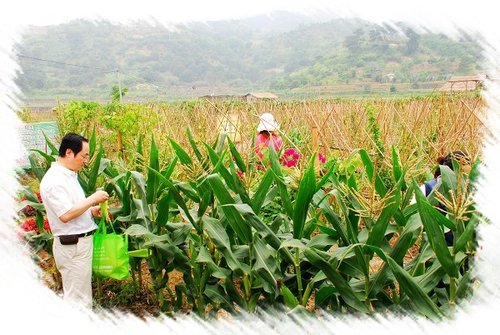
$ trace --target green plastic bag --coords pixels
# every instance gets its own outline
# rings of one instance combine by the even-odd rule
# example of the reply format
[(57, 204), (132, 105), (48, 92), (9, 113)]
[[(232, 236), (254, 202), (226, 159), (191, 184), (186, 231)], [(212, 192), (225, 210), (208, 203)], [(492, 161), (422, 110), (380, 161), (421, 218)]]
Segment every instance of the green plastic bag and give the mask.
[(92, 269), (94, 274), (100, 277), (106, 277), (121, 280), (126, 279), (130, 277), (130, 270), (128, 250), (128, 237), (124, 234), (116, 234), (113, 228), (113, 233), (107, 233), (104, 219), (101, 219), (99, 226), (93, 237), (93, 254)]

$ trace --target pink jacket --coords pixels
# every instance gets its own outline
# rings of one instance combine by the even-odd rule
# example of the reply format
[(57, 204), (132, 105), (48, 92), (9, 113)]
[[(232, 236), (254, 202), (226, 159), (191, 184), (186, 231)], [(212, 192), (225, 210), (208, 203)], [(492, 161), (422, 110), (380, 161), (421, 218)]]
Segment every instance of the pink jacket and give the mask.
[(268, 135), (263, 133), (259, 133), (256, 138), (255, 145), (255, 152), (260, 159), (263, 159), (264, 157), (263, 149), (269, 147), (269, 143), (272, 137), (272, 143), (273, 141), (275, 151), (278, 152), (280, 151), (283, 143), (282, 139), (279, 135), (272, 133), (269, 137)]

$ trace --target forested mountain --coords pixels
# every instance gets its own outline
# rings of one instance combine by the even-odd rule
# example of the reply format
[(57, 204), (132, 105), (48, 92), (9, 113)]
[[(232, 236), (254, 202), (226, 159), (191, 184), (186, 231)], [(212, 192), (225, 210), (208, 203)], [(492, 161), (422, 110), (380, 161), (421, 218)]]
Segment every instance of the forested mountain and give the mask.
[(100, 98), (108, 96), (112, 86), (118, 83), (127, 87), (130, 96), (155, 96), (161, 98), (187, 98), (207, 94), (245, 93), (249, 91), (268, 91), (289, 92), (302, 87), (338, 85), (353, 83), (374, 84), (387, 82), (398, 83), (410, 83), (415, 87), (425, 82), (444, 81), (453, 75), (466, 75), (480, 73), (481, 53), (476, 37), (462, 35), (457, 41), (436, 33), (421, 31), (404, 23), (380, 26), (358, 19), (342, 19), (327, 15), (316, 17), (281, 12), (270, 15), (238, 20), (193, 23), (168, 27), (142, 22), (124, 25), (115, 25), (107, 21), (97, 22), (78, 20), (56, 26), (30, 27), (15, 48), (21, 70), (17, 82), (28, 98), (55, 96), (83, 98)]

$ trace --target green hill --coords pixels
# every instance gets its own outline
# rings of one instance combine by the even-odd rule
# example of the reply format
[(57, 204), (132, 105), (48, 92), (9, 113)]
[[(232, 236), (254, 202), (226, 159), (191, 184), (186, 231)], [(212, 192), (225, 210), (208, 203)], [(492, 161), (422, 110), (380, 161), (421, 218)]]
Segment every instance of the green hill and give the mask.
[(466, 75), (480, 73), (481, 53), (477, 37), (464, 35), (455, 40), (440, 34), (418, 30), (404, 23), (380, 26), (358, 19), (342, 19), (331, 16), (316, 17), (280, 12), (270, 16), (260, 16), (249, 19), (186, 24), (169, 27), (140, 22), (129, 25), (114, 25), (107, 21), (97, 22), (78, 20), (55, 26), (29, 27), (16, 49), (21, 70), (16, 81), (29, 101), (60, 98), (65, 99), (109, 100), (111, 87), (119, 83), (128, 88), (128, 100), (145, 100), (188, 99), (208, 94), (242, 94), (251, 91), (272, 91), (282, 97), (298, 97), (317, 94), (336, 95), (388, 91), (387, 86), (400, 93), (431, 89), (455, 75)]

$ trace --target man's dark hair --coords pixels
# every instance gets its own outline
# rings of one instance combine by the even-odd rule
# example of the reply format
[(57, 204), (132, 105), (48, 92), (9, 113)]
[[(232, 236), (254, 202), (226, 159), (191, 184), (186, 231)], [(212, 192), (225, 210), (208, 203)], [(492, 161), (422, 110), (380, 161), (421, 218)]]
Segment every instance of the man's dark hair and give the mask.
[(59, 155), (60, 157), (64, 157), (67, 149), (71, 149), (74, 154), (75, 155), (79, 153), (82, 149), (82, 143), (84, 142), (88, 142), (88, 140), (84, 137), (78, 134), (74, 133), (67, 133), (62, 139), (61, 144), (59, 148)]

